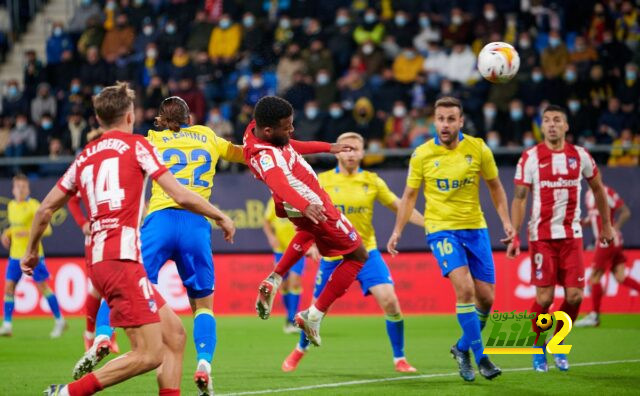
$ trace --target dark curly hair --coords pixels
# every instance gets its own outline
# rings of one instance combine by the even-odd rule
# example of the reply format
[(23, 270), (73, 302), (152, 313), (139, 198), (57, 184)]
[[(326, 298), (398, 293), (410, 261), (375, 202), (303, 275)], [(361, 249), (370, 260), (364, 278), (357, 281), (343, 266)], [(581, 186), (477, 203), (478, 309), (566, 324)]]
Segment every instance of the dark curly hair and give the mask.
[(290, 116), (293, 114), (293, 109), (290, 103), (285, 99), (275, 96), (265, 96), (258, 101), (254, 110), (254, 118), (258, 127), (260, 128), (267, 127), (275, 127), (279, 124), (281, 120)]

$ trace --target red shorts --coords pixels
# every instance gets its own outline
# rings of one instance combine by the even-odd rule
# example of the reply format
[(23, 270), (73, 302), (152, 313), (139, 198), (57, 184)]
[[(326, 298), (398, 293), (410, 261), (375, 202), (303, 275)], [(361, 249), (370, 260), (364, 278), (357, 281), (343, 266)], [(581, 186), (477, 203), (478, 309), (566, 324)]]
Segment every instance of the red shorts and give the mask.
[(306, 231), (314, 235), (316, 244), (321, 255), (325, 257), (332, 257), (339, 256), (353, 252), (361, 245), (361, 237), (346, 217), (339, 210), (330, 205), (324, 213), (328, 220), (315, 225), (311, 220), (305, 217), (289, 218), (299, 230)]
[(158, 311), (166, 303), (159, 293), (155, 293), (148, 279), (142, 264), (132, 261), (115, 261), (111, 260), (97, 263), (88, 268), (89, 277), (95, 288), (107, 302), (110, 309), (110, 322), (112, 327), (135, 327), (147, 324), (160, 322)]
[(604, 271), (612, 269), (619, 264), (623, 264), (627, 262), (627, 258), (624, 254), (622, 246), (618, 246), (610, 245), (606, 247), (602, 247), (598, 242), (595, 252), (593, 260), (593, 269), (600, 269)]
[(531, 284), (538, 286), (553, 286), (557, 284), (566, 287), (573, 287), (584, 288), (584, 276), (585, 272), (583, 258), (583, 247), (581, 238), (568, 239), (537, 241), (530, 241), (531, 269)]

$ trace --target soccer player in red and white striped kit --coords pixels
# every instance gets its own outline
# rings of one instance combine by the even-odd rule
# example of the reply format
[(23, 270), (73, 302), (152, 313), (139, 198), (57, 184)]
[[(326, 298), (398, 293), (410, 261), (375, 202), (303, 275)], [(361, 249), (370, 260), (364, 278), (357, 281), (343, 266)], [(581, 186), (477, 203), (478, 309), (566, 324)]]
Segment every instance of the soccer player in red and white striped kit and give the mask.
[[(558, 106), (550, 105), (542, 113), (542, 126), (543, 142), (523, 152), (517, 166), (515, 177), (515, 196), (512, 203), (511, 216), (514, 228), (519, 230), (524, 219), (528, 193), (532, 192), (533, 200), (528, 227), (531, 264), (531, 284), (536, 285), (536, 297), (530, 312), (547, 313), (553, 301), (556, 283), (564, 287), (564, 301), (557, 310), (566, 312), (574, 321), (577, 317), (583, 297), (585, 275), (583, 256), (582, 229), (580, 221), (581, 180), (586, 179), (593, 192), (597, 208), (602, 220), (600, 239), (604, 244), (613, 241), (614, 232), (611, 224), (605, 189), (594, 160), (584, 148), (570, 144), (565, 139), (569, 127), (565, 110)], [(541, 372), (548, 371), (546, 354), (533, 355), (533, 370)], [(554, 354), (554, 361), (557, 368), (564, 371), (568, 370), (569, 365), (565, 354)], [(519, 254), (520, 244), (517, 236), (507, 249), (508, 256), (513, 258)], [(561, 327), (560, 322), (556, 327), (556, 333)], [(534, 323), (534, 331), (538, 331)]]

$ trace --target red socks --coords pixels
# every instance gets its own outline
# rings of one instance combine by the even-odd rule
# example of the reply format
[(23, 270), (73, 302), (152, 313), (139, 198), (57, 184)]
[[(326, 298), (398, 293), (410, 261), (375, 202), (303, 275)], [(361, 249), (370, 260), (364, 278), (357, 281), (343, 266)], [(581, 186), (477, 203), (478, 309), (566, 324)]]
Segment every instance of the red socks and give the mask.
[(624, 285), (639, 292), (640, 292), (640, 283), (639, 283), (633, 279), (631, 277), (627, 276), (622, 283)]
[(345, 294), (350, 285), (351, 285), (362, 268), (364, 264), (363, 262), (359, 262), (352, 259), (344, 259), (342, 263), (337, 267), (329, 279), (324, 289), (318, 298), (314, 305), (320, 311), (326, 313), (335, 300)]
[(541, 314), (548, 313), (548, 308), (543, 308), (534, 298), (534, 301), (530, 311), (532, 313), (536, 312), (536, 318), (535, 316), (532, 320), (532, 328), (533, 332), (538, 333), (540, 332), (536, 324), (537, 315)]
[(598, 281), (598, 283), (591, 285), (591, 290), (593, 305), (593, 311), (599, 314), (600, 312), (601, 303), (603, 294), (603, 289), (602, 285)]
[(70, 396), (87, 396), (92, 395), (97, 392), (103, 389), (102, 385), (99, 382), (93, 373), (89, 373), (78, 380), (68, 384), (67, 386), (68, 390)]
[(180, 389), (171, 389), (165, 388), (167, 389), (160, 389), (159, 392), (159, 396), (180, 396)]
[(314, 235), (306, 231), (298, 231), (289, 244), (282, 257), (275, 267), (274, 272), (283, 277), (287, 274), (291, 267), (303, 257), (306, 252), (314, 242)]
[[(559, 309), (559, 311), (564, 311), (571, 319), (574, 323), (578, 316), (579, 312), (580, 304), (576, 305), (569, 304), (565, 299)], [(559, 332), (558, 331), (562, 328), (563, 323), (559, 321), (558, 321), (556, 325), (556, 328), (554, 334)]]
[(97, 313), (99, 309), (101, 301), (101, 297), (94, 297), (90, 292), (87, 296), (85, 305), (86, 317), (86, 330), (90, 332), (95, 332), (96, 321)]

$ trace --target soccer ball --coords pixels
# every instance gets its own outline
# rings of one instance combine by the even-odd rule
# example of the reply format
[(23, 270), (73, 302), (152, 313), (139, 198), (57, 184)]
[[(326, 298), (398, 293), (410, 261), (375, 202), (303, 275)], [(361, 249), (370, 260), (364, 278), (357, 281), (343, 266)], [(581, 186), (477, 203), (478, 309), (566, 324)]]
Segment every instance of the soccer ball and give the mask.
[(553, 322), (552, 317), (551, 315), (547, 313), (548, 314), (539, 314), (536, 320), (536, 325), (541, 332), (545, 332), (546, 331), (552, 326)]
[(505, 83), (512, 79), (518, 72), (520, 64), (520, 59), (518, 54), (514, 47), (507, 43), (501, 42), (493, 42), (484, 46), (478, 57), (477, 68), (481, 75), (487, 80), (493, 83)]

